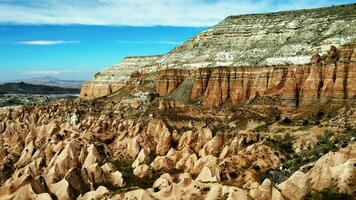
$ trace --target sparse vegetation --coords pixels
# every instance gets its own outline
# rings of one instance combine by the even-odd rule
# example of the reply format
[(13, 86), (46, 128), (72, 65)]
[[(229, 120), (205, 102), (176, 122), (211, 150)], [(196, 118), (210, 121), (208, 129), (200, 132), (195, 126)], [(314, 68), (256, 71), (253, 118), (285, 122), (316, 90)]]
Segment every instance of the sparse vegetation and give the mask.
[(283, 165), (285, 169), (279, 171), (275, 171), (271, 170), (261, 177), (261, 179), (269, 178), (273, 182), (271, 183), (277, 184), (285, 180), (289, 177), (302, 166), (312, 162), (314, 162), (324, 155), (331, 151), (335, 152), (340, 148), (346, 147), (348, 143), (352, 137), (356, 137), (356, 131), (351, 129), (341, 134), (335, 134), (328, 131), (324, 133), (324, 135), (311, 149), (305, 150), (299, 153), (295, 153), (292, 148), (293, 138), (287, 135), (287, 137), (281, 140), (275, 140), (267, 139), (265, 144), (279, 151), (287, 156), (287, 161)]
[(352, 200), (353, 198), (353, 197), (345, 193), (339, 193), (335, 192), (330, 188), (326, 188), (321, 191), (315, 191), (307, 195), (306, 200)]
[(259, 132), (257, 133), (264, 132), (268, 132), (269, 130), (269, 128), (270, 124), (266, 123), (267, 124), (263, 124), (258, 126), (254, 129), (254, 132)]
[(194, 80), (192, 79), (187, 78), (170, 94), (165, 97), (164, 98), (168, 100), (172, 100), (183, 103), (190, 103), (190, 98), (193, 85)]

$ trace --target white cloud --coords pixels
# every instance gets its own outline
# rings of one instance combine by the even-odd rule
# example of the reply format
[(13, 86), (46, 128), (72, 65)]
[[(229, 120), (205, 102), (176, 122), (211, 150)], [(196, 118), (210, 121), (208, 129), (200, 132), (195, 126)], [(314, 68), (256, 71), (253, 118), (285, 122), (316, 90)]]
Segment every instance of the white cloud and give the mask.
[(72, 41), (56, 40), (36, 40), (32, 41), (25, 41), (17, 42), (18, 44), (33, 45), (53, 45), (64, 44), (68, 44), (79, 43), (79, 41)]
[(76, 70), (32, 70), (30, 71), (25, 71), (25, 74), (28, 75), (55, 75), (67, 73), (77, 73), (80, 71)]
[(339, 1), (319, 0), (277, 1), (277, 0), (186, 0), (119, 0), (35, 0), (30, 1), (24, 0), (18, 0), (12, 1), (8, 0), (4, 0), (0, 2), (0, 23), (43, 24), (79, 24), (102, 25), (121, 25), (144, 26), (162, 25), (181, 26), (209, 26), (218, 22), (227, 16), (248, 13), (255, 13), (295, 9), (316, 7), (335, 4)]
[(183, 42), (171, 41), (159, 41), (145, 40), (139, 41), (141, 40), (121, 40), (117, 41), (118, 43), (131, 44), (156, 44), (173, 45), (178, 45), (182, 43)]

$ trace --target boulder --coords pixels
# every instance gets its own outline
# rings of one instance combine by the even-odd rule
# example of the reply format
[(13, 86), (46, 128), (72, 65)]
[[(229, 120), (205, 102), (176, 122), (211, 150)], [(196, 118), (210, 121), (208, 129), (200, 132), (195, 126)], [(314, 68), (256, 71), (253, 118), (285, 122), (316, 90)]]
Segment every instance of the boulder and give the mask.
[(304, 199), (309, 192), (310, 190), (310, 184), (309, 179), (304, 173), (300, 171), (297, 171), (293, 173), (291, 177), (290, 177), (285, 181), (281, 183), (277, 186), (278, 188), (281, 192), (281, 194), (289, 200), (300, 200)]

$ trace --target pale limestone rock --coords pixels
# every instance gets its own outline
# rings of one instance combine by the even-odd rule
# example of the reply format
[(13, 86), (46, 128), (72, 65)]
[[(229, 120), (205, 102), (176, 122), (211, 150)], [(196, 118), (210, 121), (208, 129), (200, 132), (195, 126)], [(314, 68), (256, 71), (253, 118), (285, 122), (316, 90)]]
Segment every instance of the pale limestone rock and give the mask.
[(91, 182), (96, 183), (102, 183), (104, 182), (106, 178), (104, 173), (102, 169), (99, 165), (98, 163), (94, 163), (89, 166), (86, 166), (85, 168), (88, 174), (88, 178)]
[(217, 134), (216, 136), (211, 139), (211, 140), (207, 142), (199, 152), (199, 156), (203, 157), (207, 155), (216, 155), (219, 151), (221, 147), (221, 138), (220, 134)]
[(80, 196), (76, 199), (81, 200), (97, 200), (102, 199), (107, 196), (110, 192), (107, 188), (103, 186), (99, 186), (95, 191), (91, 191), (86, 193), (82, 196)]
[[(217, 162), (217, 158), (212, 155), (208, 155), (204, 157), (203, 157), (198, 160), (195, 160), (192, 167), (190, 168), (188, 168), (192, 174), (199, 174), (205, 165), (209, 166), (212, 170), (214, 168), (218, 168), (219, 167), (215, 167)], [(192, 159), (194, 159), (194, 154)], [(189, 162), (189, 159), (188, 160)]]
[(149, 166), (145, 164), (141, 165), (140, 165), (135, 168), (134, 167), (133, 173), (134, 175), (139, 177), (142, 178), (146, 177), (148, 175), (149, 171)]
[(273, 187), (272, 190), (272, 196), (271, 200), (285, 200), (285, 199), (282, 195), (280, 191)]
[(192, 153), (189, 147), (187, 145), (184, 149), (179, 152), (179, 161), (178, 159), (175, 165), (176, 168), (178, 169), (182, 169), (186, 166), (185, 165), (192, 154)]
[(220, 175), (216, 174), (216, 170), (218, 172), (220, 171), (216, 168), (212, 170), (214, 170), (214, 173), (210, 168), (205, 165), (202, 170), (199, 174), (197, 178), (196, 179), (197, 181), (204, 182), (216, 182), (219, 180), (218, 176)]
[(199, 152), (203, 147), (206, 143), (212, 139), (212, 131), (208, 128), (204, 128), (199, 130), (198, 130), (197, 134), (198, 134), (196, 142), (194, 149), (195, 152)]
[(123, 199), (132, 200), (154, 200), (154, 199), (150, 194), (148, 191), (141, 189), (137, 189), (139, 190), (135, 190), (127, 192), (122, 195), (118, 194), (112, 197), (113, 200), (119, 200)]
[(115, 166), (111, 163), (108, 162), (106, 163), (105, 164), (101, 166), (102, 171), (105, 173), (109, 174), (115, 172)]
[(122, 187), (126, 184), (124, 184), (124, 180), (121, 173), (118, 171), (115, 172), (110, 174), (111, 176), (111, 182), (113, 186), (118, 187)]
[(23, 186), (22, 187), (12, 194), (6, 195), (4, 196), (0, 195), (1, 199), (4, 200), (21, 200), (25, 199), (42, 200), (50, 200), (52, 199), (50, 195), (47, 193), (36, 194), (31, 185), (32, 184), (27, 184)]
[(154, 183), (152, 187), (152, 188), (156, 188), (160, 191), (168, 192), (172, 190), (172, 186), (173, 180), (171, 176), (167, 173), (164, 174), (159, 177)]
[(222, 194), (223, 196), (227, 194), (227, 200), (233, 200), (237, 199), (242, 200), (250, 200), (250, 197), (247, 191), (244, 190), (233, 186), (223, 186), (222, 189)]
[(167, 157), (163, 156), (157, 156), (154, 160), (150, 165), (152, 167), (153, 171), (165, 171), (171, 168), (173, 164)]
[(34, 151), (35, 151), (33, 142), (31, 141), (30, 143), (26, 145), (26, 146), (23, 150), (21, 154), (21, 156), (17, 162), (16, 164), (15, 162), (15, 167), (19, 168), (24, 166), (31, 162), (32, 156)]
[(132, 164), (132, 168), (134, 168), (138, 167), (138, 166), (143, 164), (147, 164), (147, 163), (149, 160), (148, 153), (145, 149), (141, 149), (138, 155), (135, 160)]
[(270, 180), (269, 179), (265, 179), (260, 186), (256, 189), (250, 190), (250, 194), (253, 199), (256, 200), (269, 200), (271, 199), (272, 191), (272, 184)]
[(192, 181), (191, 175), (190, 174), (185, 172), (186, 173), (181, 173), (179, 176), (179, 183), (178, 183), (180, 187), (184, 188), (190, 185)]
[(337, 152), (330, 152), (322, 157), (316, 162), (314, 166), (307, 174), (311, 181), (311, 187), (316, 190), (320, 190), (334, 186), (338, 189), (339, 192), (353, 194), (356, 190), (356, 185), (355, 181), (353, 181), (356, 176), (356, 171), (355, 167), (356, 163), (355, 155), (356, 151), (356, 143), (352, 143), (352, 144), (345, 148), (341, 149)]
[(302, 172), (300, 171), (296, 171), (296, 172), (292, 174), (292, 176), (288, 178), (288, 179), (277, 186), (278, 188), (281, 192), (281, 194), (289, 200), (302, 200), (307, 195), (310, 190), (310, 185), (308, 177)]
[(207, 195), (206, 194), (205, 200), (214, 200), (219, 199), (219, 195), (220, 195), (222, 189), (222, 185), (218, 184), (214, 185), (210, 188), (210, 190)]
[(250, 190), (250, 196), (255, 200), (282, 200), (284, 199), (280, 192), (275, 188), (273, 187), (271, 182), (269, 179), (265, 179), (259, 187), (255, 189)]
[(152, 136), (157, 144), (156, 147), (156, 154), (163, 156), (164, 155), (168, 152), (171, 147), (171, 142), (172, 136), (167, 127), (162, 120), (151, 120), (148, 125), (147, 129), (147, 133)]
[(100, 154), (99, 153), (96, 148), (94, 144), (91, 144), (88, 148), (88, 154), (84, 162), (83, 167), (84, 168), (88, 167), (93, 164), (100, 160), (101, 160)]
[(68, 143), (63, 150), (59, 152), (54, 156), (53, 157), (48, 165), (49, 170), (45, 178), (47, 182), (48, 183), (52, 183), (57, 180), (61, 180), (62, 177), (72, 168), (77, 166), (79, 162), (78, 159), (78, 155), (79, 153), (72, 143)]
[(171, 135), (167, 129), (166, 131), (161, 134), (158, 140), (158, 142), (156, 148), (156, 153), (159, 155), (165, 155), (167, 153), (171, 146)]
[(67, 180), (63, 179), (61, 181), (50, 185), (49, 186), (50, 191), (59, 199), (64, 200), (72, 200), (72, 195), (69, 190), (69, 184)]
[(228, 145), (226, 145), (223, 149), (220, 154), (219, 159), (223, 159), (222, 160), (226, 158), (227, 158), (228, 154), (232, 151), (232, 148)]
[(140, 146), (138, 142), (137, 141), (137, 137), (135, 138), (131, 138), (133, 139), (129, 140), (127, 147), (127, 150), (132, 158), (135, 158), (139, 152), (140, 150)]
[(178, 150), (182, 150), (184, 147), (188, 146), (192, 143), (194, 139), (194, 135), (192, 131), (187, 131), (183, 133), (179, 140), (177, 148)]

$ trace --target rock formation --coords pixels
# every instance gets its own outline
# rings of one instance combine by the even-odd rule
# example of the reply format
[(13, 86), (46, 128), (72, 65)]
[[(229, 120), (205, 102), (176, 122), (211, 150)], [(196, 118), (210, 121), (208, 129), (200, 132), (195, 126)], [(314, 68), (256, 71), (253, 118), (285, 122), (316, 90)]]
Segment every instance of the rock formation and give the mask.
[(83, 85), (81, 90), (80, 97), (84, 99), (91, 99), (104, 96), (111, 94), (115, 92), (126, 85), (127, 81), (131, 78), (136, 78), (148, 73), (153, 72), (157, 70), (154, 64), (155, 61), (161, 57), (157, 55), (158, 56), (145, 56), (127, 57), (123, 59), (123, 61), (108, 68), (101, 72), (96, 73), (94, 79), (88, 82)]
[[(293, 106), (308, 105), (315, 103), (324, 103), (331, 100), (334, 101), (350, 100), (354, 99), (356, 94), (353, 88), (355, 88), (355, 77), (352, 76), (356, 68), (356, 44), (342, 45), (338, 50), (334, 45), (322, 60), (318, 54), (314, 54), (310, 64), (279, 66), (253, 67), (228, 67), (204, 68), (185, 72), (185, 79), (194, 79), (189, 99), (193, 101), (201, 98), (205, 107), (218, 107), (224, 103), (229, 101), (233, 105), (237, 105), (241, 103), (249, 103), (259, 97), (275, 97), (279, 99), (281, 104)], [(182, 74), (182, 70), (169, 69), (159, 73), (156, 83), (157, 91), (161, 96), (165, 96), (173, 92), (175, 88), (179, 88), (179, 83), (183, 82)]]
[[(192, 70), (209, 67), (252, 67), (259, 71), (272, 71), (272, 69), (264, 69), (265, 66), (269, 66), (304, 65), (308, 65), (313, 53), (326, 54), (332, 45), (338, 47), (345, 44), (356, 44), (356, 34), (355, 4), (346, 5), (315, 9), (250, 15), (230, 16), (221, 22), (183, 43), (167, 54), (159, 56), (130, 57), (126, 58), (121, 62), (97, 74), (94, 79), (85, 85), (81, 94), (81, 98), (94, 98), (109, 94), (124, 84), (133, 72), (155, 72), (165, 69), (179, 69)], [(291, 72), (286, 74), (292, 78), (300, 73), (318, 73), (318, 67), (307, 67), (308, 72)], [(338, 59), (336, 51), (335, 56), (328, 58), (327, 65), (332, 68), (332, 63)], [(339, 67), (338, 75), (342, 76), (344, 66)], [(209, 75), (203, 69), (201, 76)], [(298, 80), (290, 82), (289, 84), (299, 84)], [(311, 91), (316, 85), (309, 85)], [(346, 54), (342, 53), (347, 60)], [(261, 78), (266, 75), (260, 74)], [(101, 93), (95, 90), (102, 90)], [(310, 77), (307, 81), (312, 81)], [(275, 72), (283, 74), (283, 72)]]
[[(0, 199), (63, 199), (67, 200), (116, 199), (189, 199), (294, 200), (336, 197), (343, 199), (356, 198), (355, 188), (356, 110), (355, 104), (356, 46), (354, 40), (355, 4), (338, 7), (258, 15), (233, 16), (185, 43), (166, 55), (150, 57), (130, 57), (120, 64), (96, 75), (95, 79), (83, 86), (81, 98), (14, 107), (0, 108)], [(321, 55), (313, 50), (314, 46), (324, 51), (327, 45), (329, 50)], [(313, 35), (317, 29), (321, 33)], [(276, 65), (276, 60), (284, 62)]]

